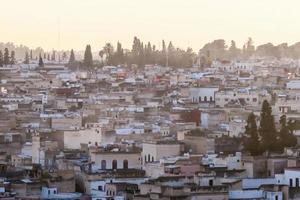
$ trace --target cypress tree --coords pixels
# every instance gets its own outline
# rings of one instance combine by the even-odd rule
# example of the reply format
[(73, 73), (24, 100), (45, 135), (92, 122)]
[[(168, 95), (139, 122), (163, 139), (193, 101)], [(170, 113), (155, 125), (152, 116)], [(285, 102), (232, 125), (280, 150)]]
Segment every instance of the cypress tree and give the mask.
[(3, 54), (1, 50), (0, 51), (0, 67), (4, 66), (3, 65)]
[(277, 132), (275, 126), (274, 118), (272, 114), (272, 109), (270, 105), (267, 100), (264, 100), (262, 107), (261, 114), (259, 133), (262, 139), (262, 147), (264, 150), (265, 151), (277, 151), (278, 149), (277, 147), (276, 149), (277, 143)]
[(16, 63), (15, 55), (15, 51), (11, 51), (10, 64), (12, 65)]
[(245, 128), (245, 134), (246, 138), (244, 138), (244, 146), (246, 151), (251, 152), (249, 153), (253, 156), (259, 155), (262, 153), (260, 144), (258, 132), (256, 122), (256, 115), (255, 117), (254, 113), (250, 113), (247, 120), (247, 124)]
[(11, 51), (10, 62), (11, 66), (12, 65), (16, 63), (15, 55), (15, 51)]
[(75, 62), (75, 57), (73, 49), (71, 49), (70, 57), (69, 60), (69, 64), (71, 64)]
[(8, 65), (9, 63), (9, 53), (8, 48), (5, 48), (4, 51), (4, 57), (3, 61), (4, 65)]
[(44, 64), (41, 54), (39, 56), (39, 67), (44, 67)]
[(91, 46), (89, 45), (87, 45), (85, 51), (84, 56), (84, 60), (83, 62), (86, 67), (90, 67), (89, 68), (93, 66), (93, 59), (91, 50)]
[(29, 55), (27, 51), (25, 54), (25, 57), (24, 64), (29, 64)]
[(118, 65), (119, 64), (123, 64), (124, 60), (124, 54), (122, 46), (123, 45), (119, 42), (117, 42), (117, 49), (115, 54), (114, 63), (114, 64)]

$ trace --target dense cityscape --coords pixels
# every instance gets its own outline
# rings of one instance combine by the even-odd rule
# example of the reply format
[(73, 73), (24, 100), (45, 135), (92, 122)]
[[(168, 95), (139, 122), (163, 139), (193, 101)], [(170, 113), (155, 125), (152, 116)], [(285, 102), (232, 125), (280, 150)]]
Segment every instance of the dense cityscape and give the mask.
[[(295, 55), (299, 55), (296, 48), (282, 45), (274, 46), (270, 44), (254, 46), (250, 37), (242, 50), (237, 48), (232, 40), (231, 46), (227, 48), (224, 40), (217, 40), (207, 44), (196, 54), (190, 48), (186, 51), (174, 48), (171, 41), (168, 46), (162, 41), (162, 49), (157, 50), (149, 43), (145, 46), (138, 38), (134, 37), (132, 50), (124, 50), (119, 42), (115, 51), (112, 44), (108, 43), (97, 53), (93, 53), (90, 45), (86, 45), (86, 50), (82, 55), (74, 50), (63, 52), (54, 51), (48, 52), (38, 49), (25, 51), (23, 57), (17, 58), (15, 51), (21, 51), (19, 46), (3, 43), (4, 48), (0, 53), (1, 93), (0, 143), (1, 151), (1, 197), (6, 199), (177, 199), (285, 199), (298, 197), (300, 171), (299, 164), (300, 114), (299, 99), (300, 81), (299, 76), (300, 62)], [(270, 47), (274, 49), (274, 56), (269, 52)]]
[(4, 1), (0, 0), (2, 8), (0, 14), (0, 200), (202, 200), (300, 200), (300, 45), (298, 21), (300, 3), (294, 0), (284, 2), (271, 0), (253, 0), (249, 1), (229, 0), (218, 1), (214, 0), (154, 0), (150, 1), (138, 0), (123, 1), (119, 0), (48, 0)]

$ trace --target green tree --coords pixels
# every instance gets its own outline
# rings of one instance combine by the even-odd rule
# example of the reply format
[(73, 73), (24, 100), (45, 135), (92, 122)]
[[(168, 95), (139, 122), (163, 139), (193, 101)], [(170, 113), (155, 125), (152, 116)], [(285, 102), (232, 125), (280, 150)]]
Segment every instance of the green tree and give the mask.
[(89, 45), (87, 45), (85, 51), (84, 56), (84, 60), (83, 62), (86, 67), (91, 68), (93, 65), (93, 59), (92, 55), (91, 46)]
[(236, 46), (236, 44), (234, 40), (231, 40), (231, 45), (228, 50), (230, 60), (231, 59), (236, 58), (238, 56), (239, 52), (239, 50)]
[(3, 63), (4, 65), (8, 65), (10, 61), (9, 52), (8, 48), (5, 48), (4, 51), (4, 56)]
[(31, 61), (33, 58), (33, 52), (34, 51), (30, 50), (30, 57)]
[(105, 57), (107, 66), (108, 65), (113, 65), (114, 63), (113, 57), (114, 53), (114, 48), (112, 44), (110, 43), (106, 43), (104, 47), (103, 46), (103, 50)]
[(16, 63), (15, 55), (15, 51), (11, 51), (10, 64), (12, 65)]
[(69, 64), (73, 64), (75, 61), (75, 57), (73, 49), (71, 49), (70, 57), (69, 60)]
[(159, 64), (163, 66), (167, 66), (167, 51), (166, 44), (164, 40), (162, 40), (162, 48), (160, 58), (160, 62)]
[(3, 54), (1, 50), (0, 51), (0, 67), (2, 67), (4, 63), (3, 56)]
[(280, 118), (280, 122), (281, 128), (279, 134), (279, 140), (278, 145), (283, 149), (281, 149), (283, 152), (284, 147), (292, 147), (296, 145), (297, 144), (297, 140), (292, 131), (289, 127), (289, 126), (286, 119), (286, 115), (282, 115)]
[(56, 61), (56, 51), (53, 50), (52, 53), (51, 57), (51, 61)]
[(101, 59), (101, 63), (103, 66), (104, 62), (104, 59), (103, 61), (104, 55), (104, 50), (100, 50), (99, 53), (99, 55)]
[(260, 122), (259, 133), (261, 137), (262, 141), (262, 147), (264, 151), (269, 151), (273, 152), (278, 150), (277, 145), (277, 136), (278, 134), (276, 130), (275, 125), (274, 118), (272, 114), (272, 109), (270, 105), (267, 100), (264, 100), (263, 103), (260, 118)]
[(43, 59), (40, 53), (39, 58), (39, 67), (44, 67), (44, 64)]
[(24, 64), (29, 64), (29, 56), (28, 52), (25, 52), (25, 55)]
[(124, 62), (124, 51), (120, 42), (117, 43), (117, 48), (115, 54), (114, 52), (113, 58), (111, 62), (115, 65), (123, 64)]
[(154, 64), (153, 53), (153, 51), (152, 46), (150, 42), (148, 42), (147, 46), (145, 48), (145, 60), (146, 64)]
[(250, 113), (247, 120), (247, 124), (245, 127), (245, 131), (244, 146), (246, 151), (251, 152), (249, 153), (253, 156), (260, 155), (262, 154), (262, 152), (260, 144), (258, 132), (256, 122), (256, 116), (253, 114), (255, 113)]
[(248, 40), (244, 46), (243, 49), (244, 56), (249, 57), (253, 55), (255, 51), (255, 46), (252, 44), (254, 43), (251, 37), (249, 37)]

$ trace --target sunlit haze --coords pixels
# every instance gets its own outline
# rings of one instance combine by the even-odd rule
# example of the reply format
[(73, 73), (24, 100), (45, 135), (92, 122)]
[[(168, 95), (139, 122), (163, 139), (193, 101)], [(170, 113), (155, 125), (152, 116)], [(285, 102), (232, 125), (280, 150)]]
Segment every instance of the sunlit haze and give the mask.
[(118, 41), (122, 42), (125, 48), (130, 48), (134, 36), (139, 36), (142, 40), (154, 42), (160, 48), (161, 39), (172, 40), (175, 45), (184, 48), (189, 46), (197, 51), (206, 43), (212, 40), (222, 38), (228, 42), (234, 39), (239, 47), (244, 44), (249, 36), (253, 38), (255, 45), (270, 42), (277, 44), (284, 42), (291, 44), (300, 40), (299, 11), (300, 2), (296, 0), (283, 1), (279, 0), (253, 0), (249, 1), (233, 0), (129, 0), (14, 0), (6, 1), (0, 0), (1, 8), (0, 16), (1, 32), (0, 41), (26, 45), (30, 47), (40, 46), (47, 50), (56, 49), (72, 49), (83, 50), (86, 44), (91, 44), (93, 50), (99, 49), (108, 41), (114, 44)]

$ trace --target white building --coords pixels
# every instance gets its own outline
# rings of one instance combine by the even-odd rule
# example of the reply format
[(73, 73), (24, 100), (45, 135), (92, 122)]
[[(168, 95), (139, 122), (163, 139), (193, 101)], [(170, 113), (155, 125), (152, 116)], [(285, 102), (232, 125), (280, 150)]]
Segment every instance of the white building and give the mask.
[(197, 88), (190, 88), (189, 94), (189, 98), (193, 101), (192, 102), (202, 103), (206, 103), (211, 102), (212, 104), (215, 100), (215, 93), (220, 89), (217, 87), (201, 87)]

